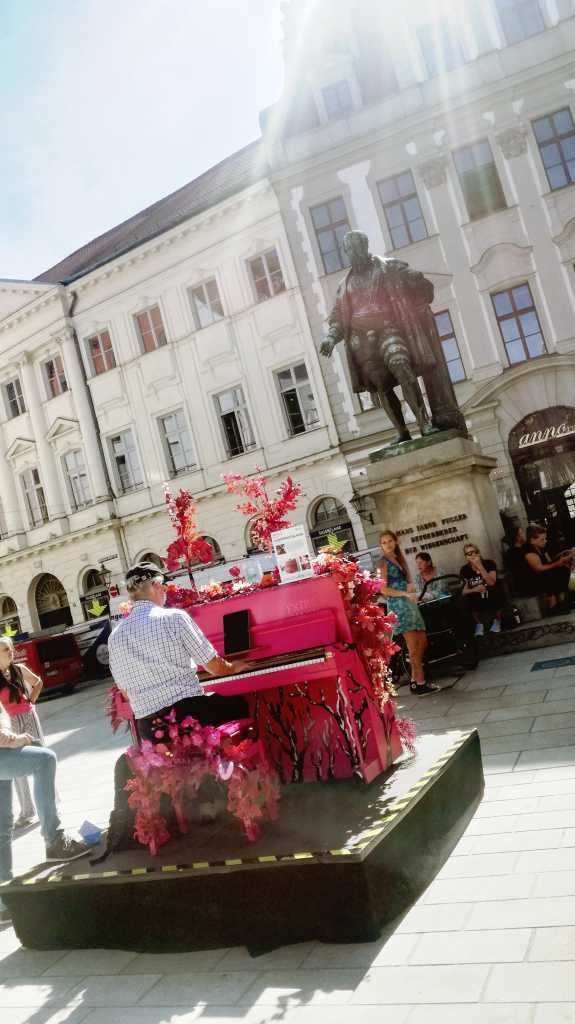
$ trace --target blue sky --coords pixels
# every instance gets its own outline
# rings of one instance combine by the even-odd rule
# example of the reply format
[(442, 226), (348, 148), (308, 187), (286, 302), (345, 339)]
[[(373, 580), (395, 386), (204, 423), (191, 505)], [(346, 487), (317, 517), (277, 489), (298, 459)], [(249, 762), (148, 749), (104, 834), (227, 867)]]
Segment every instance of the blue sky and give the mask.
[(178, 187), (258, 136), (258, 112), (277, 98), (282, 82), (280, 0), (0, 0), (0, 278), (30, 279), (95, 236)]

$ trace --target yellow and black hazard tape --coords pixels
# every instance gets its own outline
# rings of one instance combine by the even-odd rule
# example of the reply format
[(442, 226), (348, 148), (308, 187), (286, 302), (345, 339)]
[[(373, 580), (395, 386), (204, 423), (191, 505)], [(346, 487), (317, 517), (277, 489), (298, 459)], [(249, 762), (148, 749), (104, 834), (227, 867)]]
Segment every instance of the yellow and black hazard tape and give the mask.
[(413, 803), (431, 783), (458, 749), (467, 741), (475, 730), (460, 732), (457, 739), (411, 787), (408, 791), (387, 807), (381, 818), (368, 827), (347, 846), (337, 849), (293, 852), (288, 854), (267, 854), (254, 857), (230, 858), (221, 860), (201, 861), (183, 864), (173, 864), (70, 874), (56, 872), (46, 877), (46, 868), (43, 874), (28, 878), (16, 879), (12, 882), (0, 883), (0, 886), (31, 886), (39, 884), (47, 884), (93, 882), (111, 879), (118, 881), (155, 878), (173, 875), (192, 875), (201, 871), (230, 868), (278, 865), (311, 860), (320, 860), (325, 863), (326, 859), (361, 855), (366, 849), (381, 838), (401, 812)]

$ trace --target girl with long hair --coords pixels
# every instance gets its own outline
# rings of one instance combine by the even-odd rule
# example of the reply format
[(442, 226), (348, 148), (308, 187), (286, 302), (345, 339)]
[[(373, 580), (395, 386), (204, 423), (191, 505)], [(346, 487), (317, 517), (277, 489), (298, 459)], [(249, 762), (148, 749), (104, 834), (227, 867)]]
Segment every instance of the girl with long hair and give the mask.
[(419, 696), (425, 696), (439, 691), (438, 687), (426, 681), (424, 663), (424, 657), (427, 646), (427, 638), (425, 624), (418, 606), (418, 596), (414, 589), (407, 563), (396, 534), (390, 530), (385, 530), (380, 537), (380, 545), (383, 556), (379, 564), (378, 575), (382, 582), (381, 593), (386, 600), (388, 612), (394, 612), (397, 617), (397, 622), (394, 627), (394, 635), (401, 634), (405, 638), (411, 665), (411, 691)]
[[(0, 702), (11, 718), (11, 729), (17, 733), (26, 733), (38, 740), (41, 745), (46, 745), (38, 716), (34, 706), (39, 696), (43, 686), (42, 680), (25, 665), (14, 664), (14, 648), (11, 638), (1, 636), (0, 641)], [(36, 817), (36, 811), (32, 798), (28, 778), (24, 776), (14, 780), (21, 811), (20, 815), (15, 824), (16, 829), (25, 827), (33, 823)]]

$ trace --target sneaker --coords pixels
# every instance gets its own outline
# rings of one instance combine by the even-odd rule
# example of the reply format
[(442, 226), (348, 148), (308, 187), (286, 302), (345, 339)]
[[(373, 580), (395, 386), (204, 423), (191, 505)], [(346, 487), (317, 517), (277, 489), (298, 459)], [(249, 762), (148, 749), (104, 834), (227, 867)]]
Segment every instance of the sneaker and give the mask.
[(483, 637), (484, 635), (484, 627), (482, 623), (477, 623), (475, 627), (475, 629), (474, 633), (475, 637)]
[(412, 693), (420, 697), (422, 697), (440, 692), (440, 687), (432, 683), (426, 682), (422, 684), (417, 684), (416, 682), (412, 681), (410, 685), (410, 689)]
[(491, 625), (490, 629), (490, 633), (492, 633), (496, 634), (501, 632), (501, 623), (499, 619), (494, 619), (494, 620)]
[(38, 823), (38, 819), (34, 815), (30, 816), (20, 815), (14, 824), (14, 829), (18, 830), (30, 827)]
[(52, 843), (46, 847), (46, 861), (61, 862), (75, 860), (89, 853), (91, 849), (89, 845), (83, 842), (75, 840), (63, 833), (58, 835)]

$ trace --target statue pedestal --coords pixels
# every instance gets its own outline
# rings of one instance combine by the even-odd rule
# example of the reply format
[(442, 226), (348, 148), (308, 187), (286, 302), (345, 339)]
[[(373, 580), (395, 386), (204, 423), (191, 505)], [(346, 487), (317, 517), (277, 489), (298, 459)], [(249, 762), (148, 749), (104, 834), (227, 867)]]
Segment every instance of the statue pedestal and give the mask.
[(359, 494), (372, 496), (376, 504), (378, 529), (389, 528), (399, 535), (401, 545), (413, 564), (413, 556), (420, 550), (429, 551), (435, 563), (448, 572), (458, 571), (464, 562), (463, 545), (469, 540), (477, 545), (485, 557), (493, 557), (500, 565), (501, 557), (500, 548), (503, 531), (494, 488), (488, 476), (496, 465), (496, 459), (483, 455), (480, 448), (474, 441), (450, 431), (405, 444), (410, 448), (403, 453), (404, 445), (376, 453), (367, 468), (367, 476), (355, 486)]

